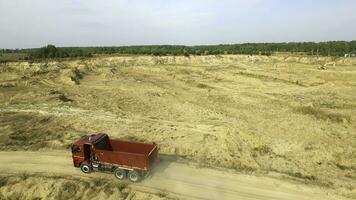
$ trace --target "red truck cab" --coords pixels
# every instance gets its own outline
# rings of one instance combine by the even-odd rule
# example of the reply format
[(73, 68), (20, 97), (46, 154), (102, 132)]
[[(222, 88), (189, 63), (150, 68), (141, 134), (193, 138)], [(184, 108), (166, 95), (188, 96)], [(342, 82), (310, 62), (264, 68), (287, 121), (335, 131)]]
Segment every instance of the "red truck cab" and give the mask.
[(131, 181), (136, 182), (140, 180), (145, 175), (149, 173), (154, 162), (158, 160), (158, 149), (155, 143), (151, 144), (118, 140), (111, 140), (107, 134), (94, 134), (89, 136), (85, 136), (76, 141), (72, 146), (72, 153), (73, 163), (75, 167), (80, 167), (84, 173), (89, 173), (93, 171), (108, 172), (114, 173), (115, 177), (119, 179), (125, 179), (127, 176)]

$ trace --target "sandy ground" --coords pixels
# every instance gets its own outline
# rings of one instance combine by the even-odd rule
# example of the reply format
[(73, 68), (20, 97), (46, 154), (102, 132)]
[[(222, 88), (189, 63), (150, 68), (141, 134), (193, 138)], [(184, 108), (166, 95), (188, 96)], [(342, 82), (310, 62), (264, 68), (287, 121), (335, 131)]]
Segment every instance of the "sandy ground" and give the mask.
[[(138, 184), (126, 185), (135, 191), (148, 192), (155, 194), (164, 194), (166, 198), (195, 199), (229, 199), (233, 200), (238, 199), (264, 200), (271, 199), (277, 200), (278, 199), (284, 200), (295, 199), (302, 200), (311, 199), (315, 200), (320, 199), (345, 199), (341, 197), (328, 194), (328, 190), (323, 190), (317, 187), (312, 187), (307, 185), (288, 182), (266, 177), (258, 177), (233, 173), (222, 170), (216, 170), (199, 167), (182, 163), (169, 161), (163, 158), (151, 175)], [(29, 151), (25, 152), (13, 152), (0, 152), (0, 163), (8, 163), (0, 166), (0, 172), (10, 174), (17, 174), (21, 177), (26, 172), (30, 178), (33, 173), (36, 177), (47, 176), (55, 176), (66, 177), (70, 176), (74, 179), (89, 178), (93, 180), (101, 178), (111, 182), (114, 178), (112, 174), (93, 173), (89, 175), (82, 173), (79, 169), (72, 166), (71, 154), (67, 152), (33, 152)], [(0, 193), (7, 194), (6, 189), (0, 188)], [(106, 185), (106, 187), (115, 188), (115, 185)], [(46, 196), (41, 197), (46, 199)]]
[(90, 133), (105, 132), (114, 138), (157, 143), (161, 153), (186, 159), (199, 164), (200, 167), (217, 167), (226, 168), (236, 172), (264, 176), (275, 172), (300, 182), (327, 188), (340, 195), (356, 198), (356, 94), (356, 59), (349, 58), (274, 56), (251, 56), (226, 55), (222, 56), (165, 57), (131, 56), (102, 57), (80, 60), (59, 61), (35, 63), (17, 62), (0, 65), (0, 150), (33, 150), (49, 149), (60, 150), (69, 149), (71, 143), (81, 136)]

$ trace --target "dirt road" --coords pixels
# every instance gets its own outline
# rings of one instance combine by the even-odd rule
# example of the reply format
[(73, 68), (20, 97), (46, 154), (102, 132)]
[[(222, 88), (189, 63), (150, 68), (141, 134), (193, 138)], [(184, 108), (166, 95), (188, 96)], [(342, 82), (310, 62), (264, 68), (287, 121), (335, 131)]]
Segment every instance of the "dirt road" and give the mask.
[[(295, 184), (271, 178), (237, 174), (230, 173), (218, 170), (201, 168), (186, 164), (174, 162), (163, 159), (152, 174), (139, 184), (131, 185), (135, 189), (154, 192), (164, 192), (185, 199), (275, 199), (296, 199), (300, 200), (305, 199), (343, 199), (340, 197), (333, 196), (318, 188), (299, 184)], [(80, 170), (73, 167), (71, 158), (69, 153), (61, 151), (49, 152), (27, 152), (18, 151), (14, 152), (0, 152), (0, 171), (3, 173), (17, 173), (21, 172), (54, 174), (59, 175), (84, 176), (104, 176), (111, 177), (111, 175), (98, 173), (87, 175), (83, 174)]]

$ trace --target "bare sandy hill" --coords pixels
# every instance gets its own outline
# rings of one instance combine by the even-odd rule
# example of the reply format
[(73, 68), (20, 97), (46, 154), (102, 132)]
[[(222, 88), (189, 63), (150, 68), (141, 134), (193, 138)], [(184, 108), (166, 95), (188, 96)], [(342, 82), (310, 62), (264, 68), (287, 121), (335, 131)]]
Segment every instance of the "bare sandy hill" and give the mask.
[(60, 61), (35, 63), (19, 62), (0, 64), (0, 149), (5, 150), (67, 149), (78, 136), (94, 132), (105, 132), (116, 138), (143, 141), (154, 141), (159, 144), (161, 153), (180, 156), (198, 163), (202, 166), (227, 168), (246, 173), (265, 174), (272, 172), (282, 173), (294, 179), (332, 189), (338, 193), (349, 197), (353, 195), (356, 184), (356, 114), (356, 60), (351, 58), (296, 57), (278, 56), (225, 56), (172, 57), (128, 56), (101, 57), (82, 60)]

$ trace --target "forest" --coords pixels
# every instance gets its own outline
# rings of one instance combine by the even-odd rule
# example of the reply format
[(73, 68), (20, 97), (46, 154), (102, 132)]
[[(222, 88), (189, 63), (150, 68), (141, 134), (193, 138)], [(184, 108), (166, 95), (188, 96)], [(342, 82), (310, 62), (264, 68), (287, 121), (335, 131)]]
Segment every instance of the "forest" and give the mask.
[(174, 55), (176, 56), (181, 55), (187, 56), (192, 55), (207, 55), (230, 54), (271, 55), (275, 53), (288, 53), (308, 55), (333, 56), (343, 56), (346, 54), (355, 54), (356, 50), (356, 40), (352, 41), (339, 41), (317, 42), (299, 42), (277, 43), (254, 43), (232, 44), (206, 45), (187, 46), (183, 45), (150, 45), (128, 46), (91, 47), (57, 47), (53, 45), (49, 45), (40, 48), (20, 49), (0, 49), (0, 54), (18, 53), (26, 55), (23, 59), (57, 58), (78, 57), (90, 57), (96, 54), (126, 54), (149, 55), (157, 56)]

